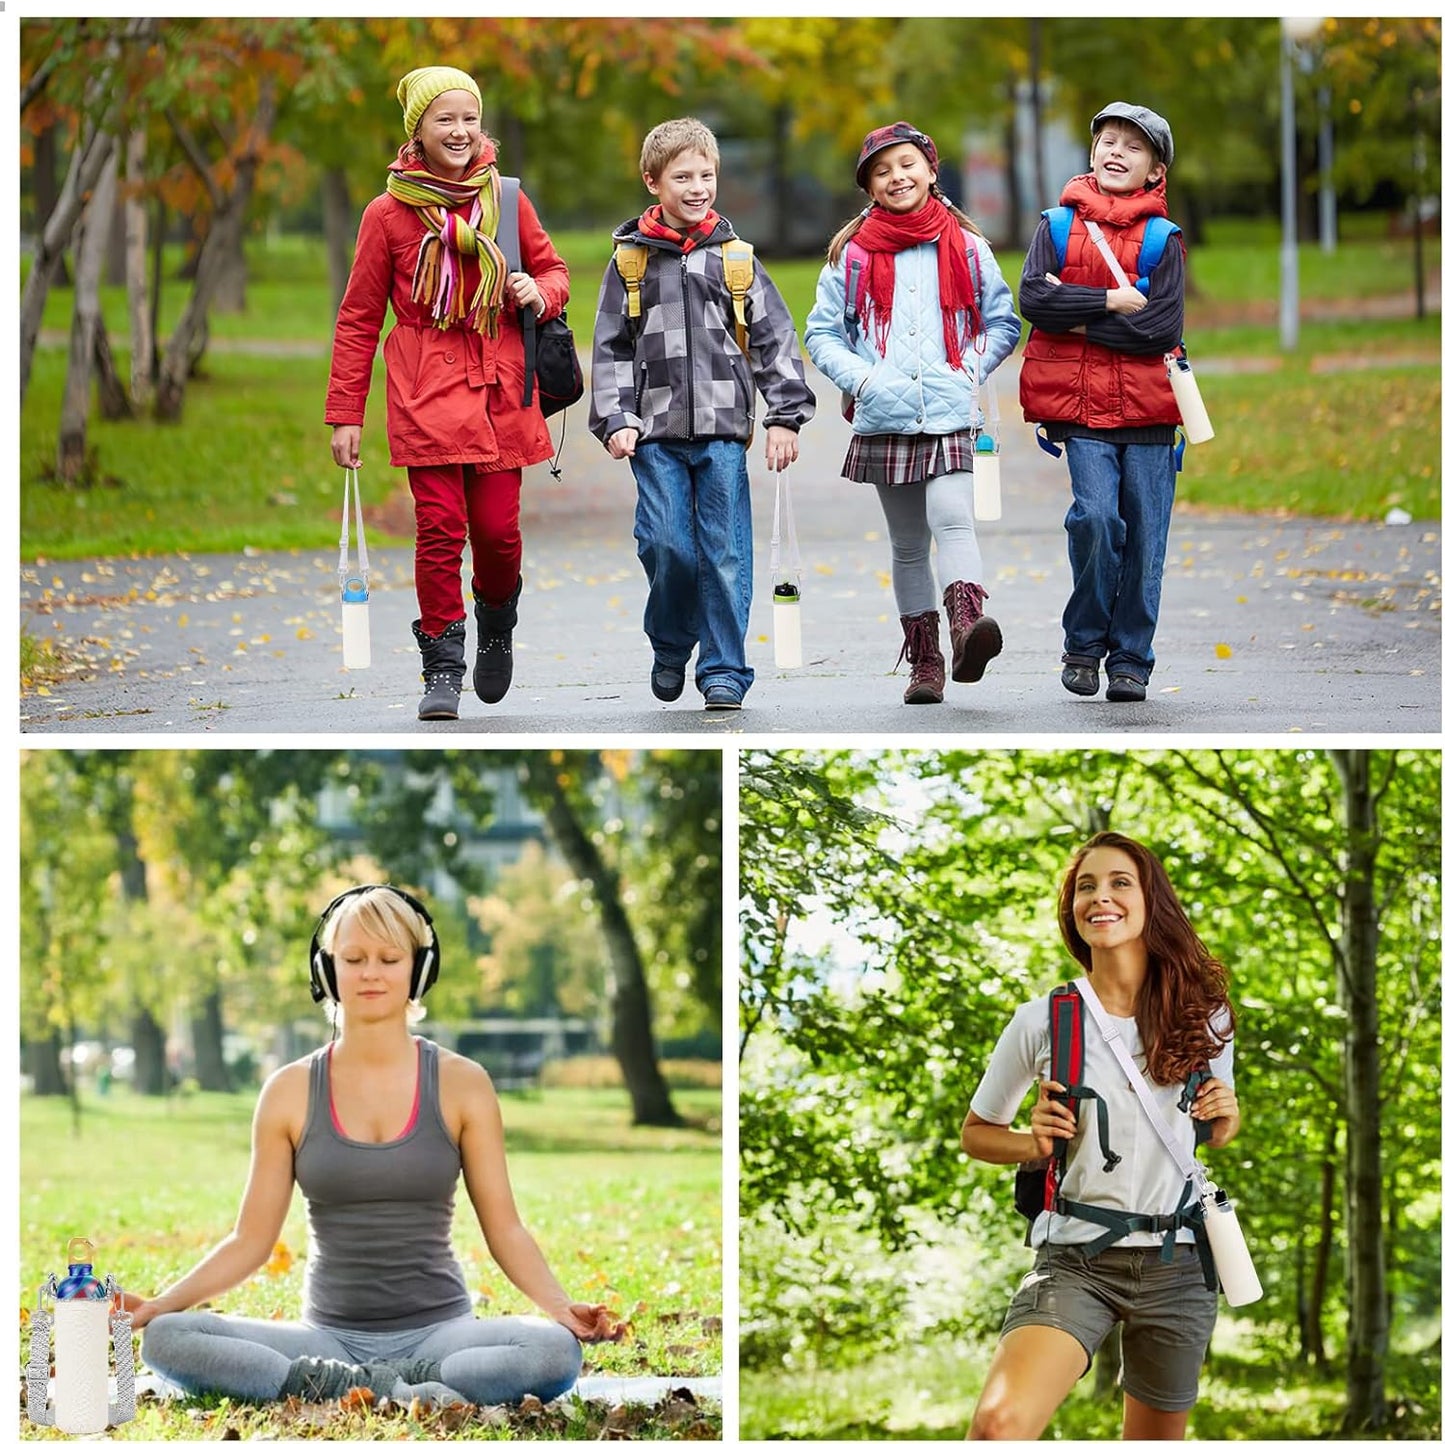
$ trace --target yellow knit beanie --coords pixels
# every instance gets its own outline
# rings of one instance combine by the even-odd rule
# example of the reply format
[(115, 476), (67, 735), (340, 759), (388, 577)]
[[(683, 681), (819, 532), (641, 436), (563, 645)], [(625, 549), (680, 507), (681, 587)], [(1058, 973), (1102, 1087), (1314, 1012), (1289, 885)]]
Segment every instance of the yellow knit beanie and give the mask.
[(482, 107), (482, 98), (476, 82), (470, 75), (460, 69), (444, 66), (428, 66), (415, 69), (403, 77), (397, 86), (397, 96), (403, 111), (406, 134), (408, 138), (414, 137), (417, 126), (428, 107), (439, 95), (451, 90), (465, 90), (476, 97), (479, 113)]

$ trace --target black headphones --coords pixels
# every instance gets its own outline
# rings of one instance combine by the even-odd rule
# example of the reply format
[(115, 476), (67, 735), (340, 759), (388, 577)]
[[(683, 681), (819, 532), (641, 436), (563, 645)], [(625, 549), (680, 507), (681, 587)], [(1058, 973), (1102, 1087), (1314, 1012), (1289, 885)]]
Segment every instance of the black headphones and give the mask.
[(368, 884), (348, 889), (332, 899), (322, 912), (310, 944), (309, 961), (311, 996), (316, 1003), (327, 999), (338, 1004), (334, 957), (324, 950), (321, 939), (329, 917), (346, 898), (375, 890), (383, 890), (394, 894), (411, 907), (425, 925), (428, 940), (414, 951), (409, 997), (414, 1003), (434, 984), (439, 973), (440, 951), (432, 918), (421, 902), (403, 890), (384, 884)]

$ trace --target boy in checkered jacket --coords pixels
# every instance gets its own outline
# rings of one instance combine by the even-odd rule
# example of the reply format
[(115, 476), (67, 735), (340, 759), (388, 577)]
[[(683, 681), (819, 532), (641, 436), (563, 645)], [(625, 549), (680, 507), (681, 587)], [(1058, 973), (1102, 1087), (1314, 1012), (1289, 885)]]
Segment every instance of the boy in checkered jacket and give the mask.
[(782, 471), (798, 458), (798, 430), (815, 413), (793, 321), (773, 282), (756, 262), (744, 302), (746, 353), (739, 344), (733, 300), (724, 270), (722, 247), (735, 239), (730, 223), (714, 211), (719, 155), (716, 139), (704, 124), (688, 117), (657, 125), (644, 140), (640, 164), (644, 184), (658, 202), (614, 231), (614, 245), (647, 247), (640, 285), (640, 314), (629, 317), (628, 290), (616, 262), (609, 263), (599, 297), (593, 352), (590, 427), (613, 458), (629, 458), (638, 488), (635, 534), (650, 590), (643, 625), (653, 647), (652, 691), (662, 701), (675, 701), (684, 689), (688, 661), (697, 647), (695, 678), (708, 710), (739, 709), (755, 675), (744, 656), (752, 591), (752, 528), (746, 454), (754, 424), (755, 390), (765, 399), (767, 468)]

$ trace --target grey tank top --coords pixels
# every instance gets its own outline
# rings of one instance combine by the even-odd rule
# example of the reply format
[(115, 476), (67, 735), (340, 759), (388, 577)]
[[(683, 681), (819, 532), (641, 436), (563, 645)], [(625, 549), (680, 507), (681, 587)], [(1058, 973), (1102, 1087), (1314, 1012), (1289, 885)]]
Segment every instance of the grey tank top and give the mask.
[(310, 1242), (303, 1289), (303, 1319), (318, 1326), (387, 1331), (415, 1328), (470, 1314), (470, 1296), (450, 1242), (456, 1187), (461, 1168), (460, 1151), (446, 1129), (439, 1106), (438, 1050), (430, 1040), (419, 1039), (419, 1095), (413, 1121), (399, 1139), (369, 1144), (343, 1137), (334, 1123), (331, 1104), (329, 1047), (311, 1055), (308, 1115), (294, 1158), (295, 1177), (307, 1201)]

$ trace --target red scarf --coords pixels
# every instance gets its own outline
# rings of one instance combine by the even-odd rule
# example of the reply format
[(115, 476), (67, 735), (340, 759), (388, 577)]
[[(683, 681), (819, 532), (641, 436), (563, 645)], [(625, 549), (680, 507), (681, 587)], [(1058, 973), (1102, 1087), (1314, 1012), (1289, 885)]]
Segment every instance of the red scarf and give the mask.
[(670, 241), (679, 246), (683, 253), (687, 253), (711, 236), (722, 218), (710, 208), (698, 225), (683, 233), (667, 225), (662, 218), (662, 209), (660, 205), (654, 205), (643, 212), (639, 219), (638, 228), (642, 234)]
[(874, 205), (854, 237), (870, 258), (863, 278), (859, 309), (863, 327), (870, 333), (880, 355), (885, 354), (893, 307), (896, 253), (936, 240), (938, 247), (939, 291), (946, 354), (949, 366), (957, 371), (964, 367), (958, 321), (962, 318), (967, 335), (979, 336), (984, 328), (961, 227), (954, 214), (934, 195), (920, 209), (901, 216)]
[(1142, 217), (1169, 215), (1164, 180), (1152, 189), (1143, 189), (1123, 195), (1103, 192), (1092, 173), (1073, 177), (1063, 188), (1059, 204), (1073, 207), (1079, 218), (1122, 228), (1130, 226)]

